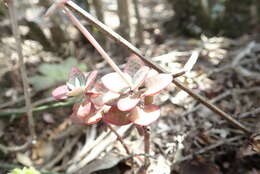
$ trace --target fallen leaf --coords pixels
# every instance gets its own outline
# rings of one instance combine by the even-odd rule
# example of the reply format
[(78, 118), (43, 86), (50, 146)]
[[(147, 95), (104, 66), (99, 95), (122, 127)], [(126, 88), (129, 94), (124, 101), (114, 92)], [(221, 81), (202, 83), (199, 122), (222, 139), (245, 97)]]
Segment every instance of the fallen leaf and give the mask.
[(16, 156), (17, 161), (23, 165), (26, 166), (32, 166), (33, 164), (33, 163), (29, 156), (25, 154), (21, 153), (17, 153)]

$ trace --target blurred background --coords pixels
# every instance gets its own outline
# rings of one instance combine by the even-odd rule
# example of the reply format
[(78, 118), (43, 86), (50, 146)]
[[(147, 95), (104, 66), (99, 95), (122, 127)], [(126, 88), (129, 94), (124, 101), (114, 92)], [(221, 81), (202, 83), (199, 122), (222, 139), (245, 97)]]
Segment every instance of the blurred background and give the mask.
[[(181, 71), (185, 63), (195, 51), (199, 53), (197, 61), (192, 71), (177, 79), (197, 93), (205, 97), (248, 127), (257, 132), (260, 125), (260, 88), (260, 4), (259, 0), (105, 0), (75, 0), (74, 2), (111, 28), (141, 50), (144, 55), (157, 63), (171, 73), (176, 73)], [(71, 124), (68, 118), (71, 112), (71, 102), (55, 102), (51, 96), (51, 90), (66, 81), (71, 67), (76, 66), (85, 71), (100, 69), (100, 76), (112, 71), (94, 48), (70, 22), (63, 12), (58, 10), (51, 17), (44, 17), (45, 12), (51, 5), (53, 1), (43, 0), (16, 1), (16, 8), (18, 16), (19, 29), (22, 40), (22, 49), (27, 73), (30, 85), (31, 98), (33, 105), (38, 143), (32, 148), (18, 152), (6, 152), (0, 147), (0, 173), (16, 166), (32, 166), (45, 170), (63, 173), (74, 167), (79, 163), (78, 154), (83, 153), (85, 147), (94, 142), (102, 135), (102, 125), (83, 127)], [(152, 163), (150, 173), (174, 173), (188, 174), (196, 170), (200, 173), (206, 174), (210, 171), (231, 174), (235, 173), (248, 174), (260, 174), (260, 159), (256, 152), (249, 149), (249, 137), (244, 137), (240, 131), (221, 119), (214, 113), (207, 109), (187, 94), (171, 84), (167, 90), (158, 96), (157, 104), (162, 106), (160, 120), (152, 126), (152, 155), (156, 155), (156, 159)], [(23, 144), (29, 136), (22, 82), (19, 67), (18, 59), (7, 6), (4, 1), (0, 1), (0, 140), (0, 144), (7, 146)], [(124, 157), (124, 151), (120, 144), (113, 142), (92, 160), (87, 161), (82, 167), (77, 169), (82, 173), (128, 173), (131, 167)], [(109, 38), (85, 20), (79, 14), (75, 13), (107, 52), (118, 64), (124, 64), (132, 53), (128, 50)], [(125, 141), (131, 150), (142, 153), (142, 140), (135, 130), (125, 133)], [(89, 158), (89, 153), (86, 153), (81, 159)], [(115, 163), (111, 164), (108, 159), (114, 159)], [(95, 150), (95, 145), (87, 150)], [(65, 152), (59, 149), (67, 149)]]

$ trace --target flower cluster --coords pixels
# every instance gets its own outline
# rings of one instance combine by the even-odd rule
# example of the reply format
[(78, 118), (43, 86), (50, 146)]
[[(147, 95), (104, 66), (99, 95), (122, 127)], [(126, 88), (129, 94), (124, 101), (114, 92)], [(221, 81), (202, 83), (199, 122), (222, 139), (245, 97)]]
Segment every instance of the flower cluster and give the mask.
[(132, 123), (142, 126), (147, 126), (159, 118), (160, 114), (160, 108), (153, 104), (153, 96), (157, 94), (171, 83), (173, 77), (169, 74), (159, 73), (152, 69), (144, 65), (144, 63), (136, 56), (131, 56), (128, 61), (124, 69), (123, 76), (124, 74), (124, 80), (119, 74), (115, 72), (104, 75), (101, 79), (101, 82), (95, 82), (97, 71), (93, 71), (85, 74), (76, 68), (73, 68), (70, 73), (69, 79), (67, 83), (53, 90), (52, 94), (55, 99), (60, 100), (66, 99), (69, 97), (79, 97), (81, 101), (73, 106), (73, 112), (71, 117), (74, 122), (81, 124), (94, 124), (103, 119), (105, 122), (120, 126)]

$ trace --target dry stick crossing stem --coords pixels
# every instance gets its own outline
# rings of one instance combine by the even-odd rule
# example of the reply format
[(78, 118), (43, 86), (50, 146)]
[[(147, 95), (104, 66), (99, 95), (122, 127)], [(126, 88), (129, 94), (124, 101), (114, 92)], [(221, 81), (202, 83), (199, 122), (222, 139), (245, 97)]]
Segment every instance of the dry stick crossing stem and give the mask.
[[(143, 61), (156, 70), (162, 73), (169, 73), (161, 67), (156, 64), (152, 61), (144, 56), (142, 54), (138, 48), (137, 48), (118, 34), (108, 27), (95, 18), (72, 1), (67, 1), (66, 4), (74, 10), (81, 14), (86, 20), (94, 26), (99, 29), (108, 36), (114, 40), (121, 45), (122, 45), (132, 52), (139, 56)], [(251, 133), (251, 130), (250, 130), (243, 125), (238, 121), (234, 119), (234, 118), (223, 111), (214, 105), (208, 102), (207, 101), (206, 99), (199, 95), (195, 93), (190, 89), (183, 85), (182, 83), (175, 79), (173, 79), (173, 83), (179, 88), (183, 90), (189, 94), (189, 95), (198, 100), (198, 101), (223, 118), (234, 125), (236, 127), (249, 134)]]
[(104, 50), (91, 34), (89, 32), (80, 22), (71, 12), (68, 8), (64, 7), (63, 8), (66, 14), (71, 20), (72, 22), (82, 33), (90, 42), (96, 49), (100, 54), (109, 64), (121, 77), (129, 86), (129, 87), (133, 88), (133, 85), (131, 81), (129, 81), (120, 69), (114, 62), (110, 57)]

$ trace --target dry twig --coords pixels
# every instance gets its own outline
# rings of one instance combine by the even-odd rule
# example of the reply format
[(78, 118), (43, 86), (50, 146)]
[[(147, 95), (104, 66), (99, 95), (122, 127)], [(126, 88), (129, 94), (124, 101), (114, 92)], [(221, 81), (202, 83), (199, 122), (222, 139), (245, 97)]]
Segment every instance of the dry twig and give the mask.
[(33, 118), (31, 101), (30, 96), (28, 78), (27, 79), (26, 69), (24, 63), (24, 58), (22, 52), (21, 40), (19, 31), (18, 27), (16, 11), (15, 2), (15, 0), (8, 0), (7, 3), (12, 26), (12, 31), (15, 38), (17, 54), (18, 54), (19, 61), (19, 65), (21, 73), (23, 85), (24, 93), (26, 104), (26, 108), (28, 120), (29, 129), (30, 133), (30, 137), (27, 141), (26, 143), (21, 146), (7, 147), (0, 145), (0, 149), (4, 152), (15, 151), (20, 151), (25, 149), (36, 142), (36, 137), (34, 120)]
[(117, 138), (121, 144), (122, 144), (125, 149), (126, 153), (129, 155), (131, 155), (131, 153), (126, 144), (125, 144), (123, 139), (122, 138), (110, 124), (106, 124), (111, 131), (117, 136)]
[(260, 113), (260, 107), (258, 108), (257, 108), (254, 110), (248, 112), (242, 113), (240, 116), (239, 114), (239, 118), (244, 118), (249, 116), (253, 116), (259, 113)]
[[(72, 164), (67, 170), (67, 172), (70, 173), (74, 173), (81, 169), (83, 167), (87, 164), (92, 161), (98, 156), (111, 144), (117, 140), (117, 136), (113, 134), (109, 133), (103, 140), (103, 141), (97, 144), (96, 145), (85, 157), (85, 158), (80, 161), (78, 162), (80, 163)], [(126, 125), (128, 126), (123, 126), (118, 129), (117, 132), (120, 136), (123, 136), (124, 133), (131, 128), (131, 125)]]
[(26, 68), (24, 62), (24, 58), (22, 52), (21, 40), (19, 31), (18, 27), (16, 9), (15, 4), (15, 0), (8, 0), (9, 13), (10, 15), (12, 26), (12, 31), (16, 41), (16, 46), (17, 52), (19, 59), (19, 63), (22, 79), (24, 91), (24, 93), (26, 104), (27, 113), (28, 119), (28, 123), (32, 140), (33, 142), (35, 138), (36, 140), (35, 127), (34, 129), (35, 126), (33, 118), (31, 101), (30, 96), (29, 85), (28, 78), (26, 72)]
[(54, 159), (53, 159), (48, 163), (41, 168), (45, 169), (49, 169), (51, 168), (65, 156), (73, 147), (78, 141), (78, 140), (80, 137), (80, 135), (79, 135), (75, 137), (71, 140), (68, 140), (72, 142), (70, 142), (63, 148), (62, 149), (58, 155), (56, 155)]

